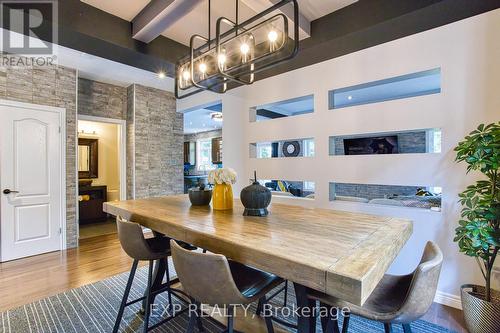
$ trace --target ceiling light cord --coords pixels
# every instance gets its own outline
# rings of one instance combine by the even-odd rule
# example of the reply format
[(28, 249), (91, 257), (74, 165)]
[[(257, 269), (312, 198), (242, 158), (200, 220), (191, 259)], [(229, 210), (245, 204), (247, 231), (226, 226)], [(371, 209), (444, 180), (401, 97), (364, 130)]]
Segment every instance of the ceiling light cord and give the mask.
[(208, 34), (209, 50), (211, 47), (211, 0), (208, 0)]
[(235, 0), (236, 4), (235, 17), (236, 27), (235, 25), (236, 29), (236, 35), (238, 35), (238, 32), (239, 28), (238, 30), (239, 20), (239, 0)]

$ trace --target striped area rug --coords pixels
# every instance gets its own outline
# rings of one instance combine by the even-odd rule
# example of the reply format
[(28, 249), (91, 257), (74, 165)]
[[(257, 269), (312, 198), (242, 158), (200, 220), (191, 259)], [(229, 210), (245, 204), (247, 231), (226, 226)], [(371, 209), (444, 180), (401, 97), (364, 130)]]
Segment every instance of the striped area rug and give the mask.
[[(15, 309), (9, 310), (0, 314), (0, 333), (46, 332), (67, 333), (71, 332), (84, 333), (111, 332), (128, 276), (128, 272), (113, 277), (28, 304)], [(119, 332), (142, 332), (142, 318), (138, 313), (139, 303), (126, 308)], [(384, 332), (382, 324), (353, 316), (350, 323), (349, 333), (379, 333)], [(154, 330), (153, 332), (179, 333), (184, 332), (187, 325), (188, 315), (184, 313)], [(146, 287), (147, 273), (147, 268), (138, 269), (135, 281), (129, 299), (141, 297)], [(425, 321), (420, 320), (412, 324), (412, 328), (415, 333), (448, 333), (452, 331)], [(161, 304), (167, 304), (165, 293), (158, 296), (155, 303), (160, 304), (157, 314), (152, 316), (150, 325), (162, 320), (161, 311)], [(212, 320), (204, 319), (203, 322), (207, 333), (214, 333), (222, 331), (222, 327)], [(293, 288), (289, 287), (289, 302), (294, 302)], [(273, 300), (278, 304), (282, 304), (283, 300), (282, 294)], [(403, 331), (400, 326), (393, 325), (393, 331), (398, 333)], [(174, 298), (174, 302), (181, 304), (179, 300)], [(253, 312), (257, 304), (252, 304)], [(321, 332), (319, 322), (317, 332)], [(294, 318), (288, 319), (293, 322)]]

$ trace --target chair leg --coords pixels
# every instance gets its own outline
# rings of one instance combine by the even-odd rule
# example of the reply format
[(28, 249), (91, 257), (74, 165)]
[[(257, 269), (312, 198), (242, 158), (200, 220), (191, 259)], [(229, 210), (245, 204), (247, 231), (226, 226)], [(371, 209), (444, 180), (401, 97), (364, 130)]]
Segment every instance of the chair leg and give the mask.
[(258, 302), (256, 310), (256, 315), (261, 316), (263, 309), (263, 305), (265, 301), (265, 295), (264, 297), (258, 300)]
[(384, 323), (384, 327), (385, 333), (392, 333), (392, 327), (391, 323)]
[(151, 290), (153, 275), (153, 260), (150, 260), (149, 263), (148, 273), (148, 277), (146, 293), (146, 304), (143, 327), (143, 333), (147, 333), (149, 325), (149, 321), (151, 309)]
[(170, 275), (169, 270), (168, 257), (166, 260), (166, 276), (167, 282), (166, 282), (169, 288), (167, 291), (169, 308), (169, 311), (172, 311), (173, 314), (173, 308), (172, 297), (170, 287)]
[(265, 323), (267, 328), (267, 332), (270, 333), (274, 333), (274, 329), (272, 319), (270, 316), (267, 316), (263, 319), (265, 319)]
[(411, 326), (409, 323), (407, 324), (402, 324), (403, 329), (404, 333), (412, 333)]
[(186, 333), (193, 333), (196, 324), (198, 327), (199, 332), (203, 332), (205, 331), (203, 325), (201, 321), (201, 304), (193, 299), (191, 299), (191, 304), (195, 305), (195, 309), (194, 314), (192, 311), (188, 310), (189, 319), (188, 326), (186, 330)]
[(322, 315), (322, 313), (321, 311), (319, 312), (321, 325), (322, 331), (323, 333), (327, 333), (330, 332), (330, 326), (329, 328), (330, 320), (330, 312), (332, 307), (326, 304), (320, 302), (320, 309), (325, 309), (329, 312), (328, 313), (326, 316)]
[(327, 319), (325, 328), (323, 328), (323, 332), (327, 332), (340, 333), (338, 322), (338, 309), (334, 307), (328, 306), (321, 303), (320, 302), (320, 307), (322, 306), (326, 306), (328, 310), (328, 314), (326, 318)]
[(346, 315), (344, 317), (342, 331), (342, 333), (347, 333), (348, 331), (349, 324), (350, 318), (351, 313), (350, 315), (350, 313), (346, 313)]
[(188, 310), (189, 315), (189, 319), (188, 326), (186, 330), (186, 333), (194, 333), (194, 330), (197, 319), (197, 316), (193, 315), (190, 310), (189, 312)]
[(202, 314), (201, 305), (198, 301), (197, 306), (197, 311), (196, 315), (197, 319), (197, 324), (199, 332), (205, 332), (205, 330), (202, 321)]
[(126, 303), (127, 303), (130, 290), (132, 285), (139, 261), (138, 260), (134, 260), (132, 266), (124, 293), (119, 310), (117, 316), (113, 330), (113, 333), (117, 333), (122, 319)]
[(287, 305), (288, 291), (288, 280), (285, 280), (284, 293), (284, 307), (288, 306)]
[(234, 333), (234, 308), (231, 306), (229, 306), (227, 316), (228, 316), (227, 323), (227, 333)]

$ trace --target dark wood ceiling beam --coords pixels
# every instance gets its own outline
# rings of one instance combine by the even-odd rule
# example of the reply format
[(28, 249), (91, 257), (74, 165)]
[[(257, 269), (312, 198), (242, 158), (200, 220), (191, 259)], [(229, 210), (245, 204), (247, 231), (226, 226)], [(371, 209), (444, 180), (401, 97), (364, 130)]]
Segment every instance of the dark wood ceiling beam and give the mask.
[(167, 29), (180, 20), (204, 0), (152, 0), (132, 21), (132, 37), (137, 40), (141, 41), (145, 43), (149, 43), (162, 34)]

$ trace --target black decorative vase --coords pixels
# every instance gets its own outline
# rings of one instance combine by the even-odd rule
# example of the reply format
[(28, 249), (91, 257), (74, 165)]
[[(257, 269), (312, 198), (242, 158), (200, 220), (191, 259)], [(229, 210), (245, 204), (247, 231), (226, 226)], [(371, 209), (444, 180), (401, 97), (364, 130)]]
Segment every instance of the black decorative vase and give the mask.
[(271, 191), (267, 188), (261, 185), (257, 182), (256, 173), (254, 173), (255, 180), (252, 184), (246, 187), (242, 190), (240, 194), (240, 198), (245, 209), (243, 215), (246, 216), (268, 216), (268, 207), (271, 201)]
[(205, 184), (202, 184), (198, 187), (192, 188), (188, 190), (189, 199), (190, 199), (192, 205), (197, 206), (205, 206), (209, 205), (212, 198), (212, 190), (210, 189), (205, 188)]

